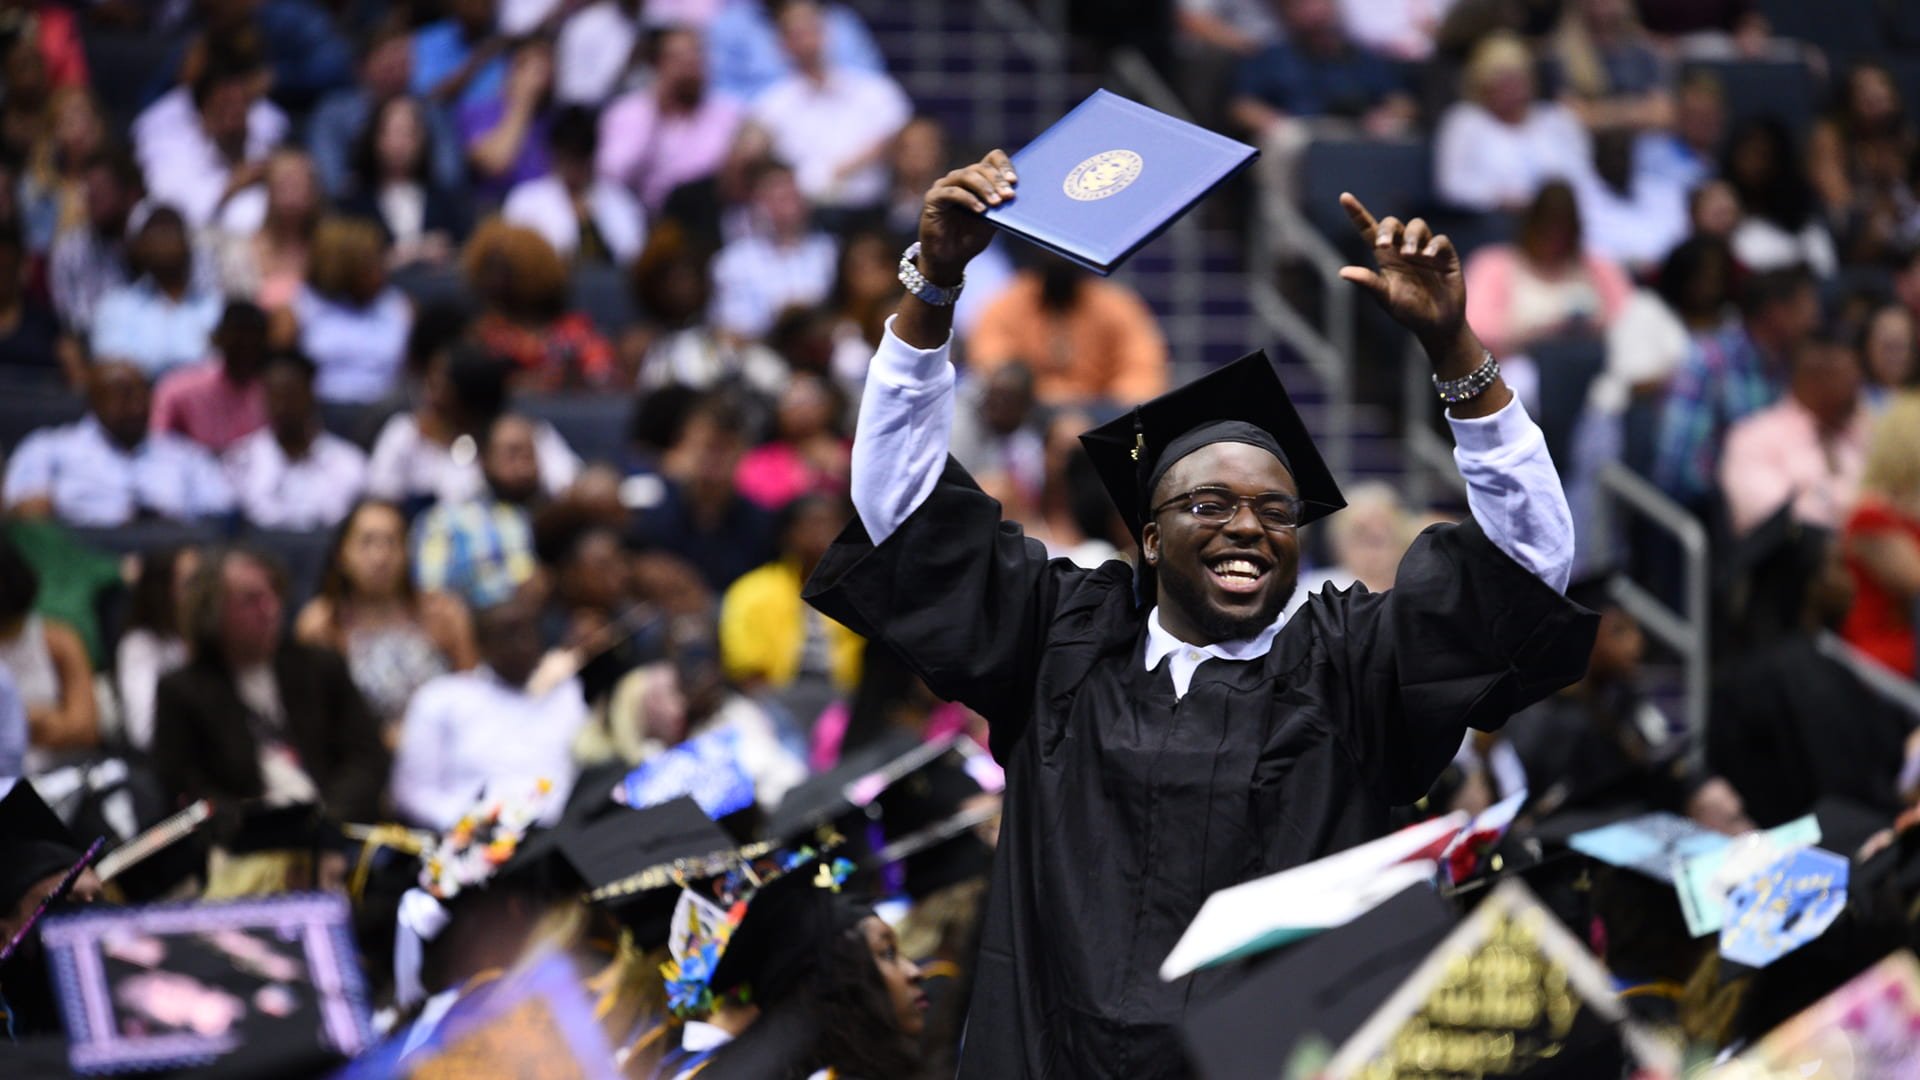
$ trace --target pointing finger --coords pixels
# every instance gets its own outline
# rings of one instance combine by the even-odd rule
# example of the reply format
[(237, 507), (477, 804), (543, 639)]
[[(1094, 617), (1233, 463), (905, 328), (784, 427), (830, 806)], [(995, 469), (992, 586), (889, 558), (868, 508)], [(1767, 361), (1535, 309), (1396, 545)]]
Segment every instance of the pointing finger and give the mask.
[(1373, 238), (1376, 222), (1372, 215), (1356, 196), (1343, 192), (1340, 197), (1340, 203), (1354, 225), (1370, 242)]

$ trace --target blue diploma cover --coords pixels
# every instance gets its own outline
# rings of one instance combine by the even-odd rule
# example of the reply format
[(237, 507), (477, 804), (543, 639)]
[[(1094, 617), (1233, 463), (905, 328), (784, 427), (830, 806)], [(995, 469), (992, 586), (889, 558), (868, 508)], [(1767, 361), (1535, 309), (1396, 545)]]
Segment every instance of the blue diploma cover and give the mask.
[(1103, 90), (1098, 90), (1011, 158), (1019, 183), (1014, 201), (985, 211), (986, 218), (1000, 228), (1105, 276), (1174, 222), (1222, 182), (1259, 156), (1255, 148)]

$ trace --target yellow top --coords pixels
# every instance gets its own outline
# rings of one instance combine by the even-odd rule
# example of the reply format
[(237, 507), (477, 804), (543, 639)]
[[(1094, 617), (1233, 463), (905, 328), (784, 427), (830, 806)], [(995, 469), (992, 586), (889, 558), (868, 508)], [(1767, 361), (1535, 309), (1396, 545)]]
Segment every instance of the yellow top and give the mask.
[[(806, 639), (800, 568), (794, 560), (780, 560), (757, 568), (735, 581), (722, 598), (719, 629), (722, 660), (727, 676), (740, 683), (764, 682), (777, 690), (790, 684), (797, 675)], [(825, 616), (829, 650), (829, 665), (834, 686), (844, 692), (852, 692), (860, 679), (863, 638)]]

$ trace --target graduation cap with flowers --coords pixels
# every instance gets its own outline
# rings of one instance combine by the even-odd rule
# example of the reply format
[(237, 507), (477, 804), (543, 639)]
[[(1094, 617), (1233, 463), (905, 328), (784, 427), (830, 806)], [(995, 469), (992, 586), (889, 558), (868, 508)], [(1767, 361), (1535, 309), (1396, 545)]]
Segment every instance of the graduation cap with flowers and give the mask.
[(843, 921), (838, 911), (865, 911), (841, 899), (841, 889), (856, 867), (849, 859), (825, 856), (808, 846), (781, 855), (777, 875), (763, 878), (760, 885), (729, 893), (743, 879), (729, 876), (717, 900), (684, 890), (675, 909), (669, 943), (672, 959), (661, 967), (671, 1010), (682, 1018), (710, 1013), (719, 996), (731, 995), (744, 1002), (758, 996), (777, 995), (805, 970), (806, 960)]

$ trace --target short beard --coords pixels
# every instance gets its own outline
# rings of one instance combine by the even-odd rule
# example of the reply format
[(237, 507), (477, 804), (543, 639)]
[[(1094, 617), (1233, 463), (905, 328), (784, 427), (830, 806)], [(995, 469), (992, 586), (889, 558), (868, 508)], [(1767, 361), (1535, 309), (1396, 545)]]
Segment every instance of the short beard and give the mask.
[(1275, 622), (1298, 587), (1298, 569), (1269, 594), (1269, 598), (1259, 611), (1244, 617), (1237, 617), (1218, 610), (1208, 601), (1203, 583), (1194, 577), (1166, 572), (1163, 568), (1157, 574), (1161, 602), (1170, 601), (1188, 616), (1190, 623), (1206, 640), (1205, 644), (1250, 639)]

